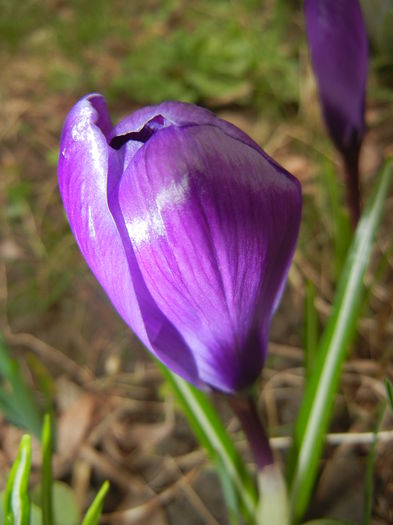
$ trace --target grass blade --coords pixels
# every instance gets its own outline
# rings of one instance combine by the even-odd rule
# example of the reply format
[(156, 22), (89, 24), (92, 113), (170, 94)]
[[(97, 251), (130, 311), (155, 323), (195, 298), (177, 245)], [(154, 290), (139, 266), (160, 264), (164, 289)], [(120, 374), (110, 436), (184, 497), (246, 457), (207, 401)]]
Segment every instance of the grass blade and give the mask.
[(16, 360), (10, 358), (6, 347), (3, 340), (0, 335), (0, 407), (7, 419), (18, 426), (25, 428), (36, 436), (40, 437), (42, 425), (42, 417), (39, 409), (36, 403), (32, 392), (24, 378), (19, 365)]
[(29, 525), (30, 521), (30, 501), (28, 491), (28, 487), (31, 464), (31, 437), (28, 435), (24, 435), (21, 440), (18, 454), (16, 459), (13, 464), (6, 486), (4, 498), (4, 508), (5, 524), (18, 525)]
[(43, 522), (46, 525), (54, 525), (53, 514), (53, 505), (52, 488), (53, 484), (52, 469), (52, 452), (53, 444), (51, 426), (51, 419), (49, 414), (45, 414), (42, 433), (42, 442), (43, 452), (41, 476), (41, 482), (42, 486), (41, 495), (41, 506), (43, 518)]
[(386, 402), (384, 402), (378, 418), (373, 441), (369, 454), (367, 462), (366, 476), (365, 485), (365, 502), (363, 516), (363, 525), (370, 525), (371, 523), (372, 504), (373, 490), (373, 481), (374, 467), (376, 456), (376, 450), (378, 437), (378, 433), (380, 429), (385, 411), (386, 407)]
[(324, 184), (324, 189), (328, 199), (329, 215), (331, 220), (332, 236), (334, 250), (333, 255), (334, 277), (335, 282), (340, 275), (351, 240), (352, 232), (349, 218), (342, 206), (342, 194), (339, 180), (333, 166), (330, 162), (325, 162), (324, 169), (322, 175), (322, 181)]
[(335, 395), (338, 387), (342, 364), (346, 356), (349, 345), (354, 339), (364, 288), (363, 279), (370, 257), (373, 245), (373, 239), (379, 224), (391, 177), (392, 165), (389, 160), (378, 177), (378, 182), (356, 230), (354, 239), (348, 254), (339, 283), (331, 315), (322, 336), (312, 373), (307, 385), (295, 428), (294, 443), (289, 461), (289, 478), (291, 514), (294, 522), (299, 522), (307, 507), (316, 476), (320, 457), (323, 449), (324, 437), (329, 424)]
[(306, 291), (304, 309), (304, 321), (303, 342), (305, 358), (305, 370), (307, 380), (310, 375), (314, 364), (319, 335), (318, 332), (318, 317), (315, 305), (315, 288), (312, 282), (308, 281), (306, 284)]
[(105, 481), (101, 487), (95, 498), (89, 508), (83, 520), (82, 525), (98, 525), (100, 517), (102, 512), (103, 502), (106, 495), (109, 489), (110, 485), (108, 481)]
[(385, 380), (385, 384), (387, 399), (391, 410), (393, 413), (393, 385), (389, 379), (387, 377)]
[(238, 492), (232, 481), (231, 477), (228, 476), (226, 469), (221, 460), (220, 456), (217, 456), (215, 464), (217, 469), (217, 473), (221, 483), (221, 486), (225, 501), (228, 514), (229, 521), (231, 525), (240, 525), (240, 521), (241, 511), (239, 505), (239, 499)]
[(230, 437), (206, 395), (170, 371), (160, 363), (157, 363), (167, 381), (171, 386), (178, 400), (182, 407), (191, 427), (202, 445), (206, 450), (212, 461), (217, 464), (220, 469), (224, 468), (227, 476), (231, 478), (232, 484), (237, 490), (240, 506), (247, 523), (254, 523), (257, 504), (257, 494), (256, 487)]

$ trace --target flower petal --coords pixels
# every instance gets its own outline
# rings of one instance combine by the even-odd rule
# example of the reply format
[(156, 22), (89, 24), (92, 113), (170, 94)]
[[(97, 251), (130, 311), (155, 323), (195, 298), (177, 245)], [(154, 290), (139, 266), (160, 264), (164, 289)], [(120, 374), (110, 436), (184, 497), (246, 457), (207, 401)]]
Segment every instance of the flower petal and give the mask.
[[(162, 313), (179, 332), (194, 356), (199, 379), (214, 388), (224, 391), (238, 390), (251, 384), (260, 373), (264, 361), (270, 320), (281, 293), (295, 245), (300, 220), (301, 198), (297, 181), (256, 149), (232, 137), (214, 124), (163, 128), (139, 149), (125, 171), (119, 184), (118, 199), (121, 213), (116, 216), (119, 230), (126, 228), (144, 281), (154, 301)], [(155, 342), (157, 350), (162, 342), (159, 336)]]
[(246, 134), (238, 128), (230, 123), (218, 117), (210, 111), (204, 108), (191, 104), (174, 101), (167, 101), (157, 105), (151, 106), (147, 106), (138, 110), (121, 120), (114, 129), (114, 135), (123, 135), (133, 131), (137, 131), (144, 127), (146, 123), (158, 115), (162, 115), (169, 125), (181, 126), (188, 125), (212, 125), (216, 126), (229, 135), (236, 139), (245, 143), (263, 153), (260, 147)]
[(73, 108), (68, 116), (63, 129), (61, 140), (61, 150), (58, 170), (60, 191), (71, 228), (83, 255), (92, 271), (110, 298), (115, 308), (146, 345), (148, 340), (136, 298), (123, 245), (115, 223), (109, 210), (107, 200), (107, 181), (109, 168), (115, 180), (120, 178), (122, 167), (121, 154), (108, 149), (107, 139), (112, 131), (112, 127), (105, 100), (102, 96), (94, 94), (81, 99)]
[[(92, 94), (79, 101), (70, 112), (65, 123), (61, 139), (61, 152), (59, 162), (59, 186), (67, 216), (72, 230), (82, 253), (92, 271), (108, 295), (117, 311), (145, 345), (164, 363), (184, 378), (200, 386), (193, 356), (181, 336), (161, 312), (151, 298), (140, 272), (132, 250), (128, 249), (112, 215), (116, 210), (110, 206), (108, 199), (114, 201), (113, 197), (124, 167), (124, 151), (118, 151), (109, 147), (108, 143), (114, 134), (105, 100), (101, 95)], [(131, 141), (128, 146), (128, 154), (135, 153), (143, 144)], [(158, 348), (155, 342), (157, 338), (161, 340)]]
[(341, 152), (345, 155), (350, 151), (359, 148), (364, 132), (364, 115), (365, 95), (368, 60), (368, 49), (366, 32), (361, 10), (358, 0), (306, 0), (305, 7), (306, 28), (310, 47), (313, 65), (318, 82), (325, 120), (332, 138)]

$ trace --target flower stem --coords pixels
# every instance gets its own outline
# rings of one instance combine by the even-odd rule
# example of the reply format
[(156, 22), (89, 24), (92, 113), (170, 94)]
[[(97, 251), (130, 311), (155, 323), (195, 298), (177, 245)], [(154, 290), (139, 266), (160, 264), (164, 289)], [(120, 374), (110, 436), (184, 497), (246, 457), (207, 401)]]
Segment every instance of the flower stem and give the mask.
[(230, 397), (230, 403), (233, 409), (240, 421), (244, 432), (247, 438), (257, 466), (258, 470), (261, 471), (266, 467), (274, 463), (273, 453), (269, 443), (269, 440), (262, 423), (259, 417), (254, 397), (250, 395), (241, 396), (239, 395)]
[(259, 417), (254, 397), (250, 395), (240, 396), (231, 397), (230, 403), (233, 409), (240, 421), (255, 459), (258, 470), (258, 475), (259, 501), (253, 523), (256, 525), (265, 525), (267, 522), (270, 525), (289, 525), (289, 509), (286, 486), (279, 466), (275, 464), (272, 451), (267, 434)]
[(353, 151), (348, 152), (344, 157), (345, 172), (346, 180), (346, 193), (347, 203), (353, 228), (355, 229), (359, 220), (361, 211), (359, 176), (359, 148), (354, 148)]

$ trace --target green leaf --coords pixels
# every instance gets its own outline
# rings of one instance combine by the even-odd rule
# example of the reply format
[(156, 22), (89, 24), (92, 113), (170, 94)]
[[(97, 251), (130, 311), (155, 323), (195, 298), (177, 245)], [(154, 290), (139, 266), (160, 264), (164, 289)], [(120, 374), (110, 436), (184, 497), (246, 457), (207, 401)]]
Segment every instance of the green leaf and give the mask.
[[(38, 506), (31, 502), (30, 507), (30, 525), (43, 525), (42, 514), (41, 510)], [(4, 491), (0, 493), (0, 524), (4, 524), (5, 523), (4, 518)]]
[[(230, 478), (233, 485), (236, 489), (243, 515), (247, 523), (254, 523), (257, 504), (257, 494), (256, 487), (230, 437), (211, 403), (206, 395), (170, 371), (162, 363), (157, 362), (160, 369), (173, 390), (195, 434), (213, 462), (226, 472), (226, 476)], [(227, 489), (224, 485), (224, 494)]]
[(389, 379), (387, 377), (385, 380), (385, 384), (387, 399), (391, 410), (393, 413), (393, 385)]
[(49, 414), (45, 414), (42, 434), (42, 443), (43, 451), (41, 475), (42, 490), (41, 495), (41, 505), (43, 516), (43, 522), (46, 525), (54, 525), (53, 516), (52, 487), (53, 483), (52, 470), (52, 446), (53, 448), (51, 425), (51, 419)]
[(16, 459), (13, 464), (6, 486), (4, 498), (4, 505), (5, 525), (29, 525), (30, 521), (30, 501), (28, 491), (28, 487), (31, 464), (31, 437), (28, 435), (24, 435), (21, 440), (18, 454)]
[(3, 340), (0, 335), (0, 386), (0, 408), (7, 419), (16, 425), (32, 432), (35, 436), (40, 437), (42, 424), (42, 416), (36, 403), (32, 392), (24, 378), (19, 365), (16, 360), (10, 358), (6, 347)]
[[(74, 492), (70, 486), (63, 482), (58, 481), (54, 481), (52, 485), (53, 520), (56, 525), (79, 525), (80, 521), (80, 516)], [(42, 500), (42, 484), (35, 486), (31, 493), (31, 501), (40, 506)], [(67, 508), (67, 512), (63, 511)], [(46, 525), (46, 522), (42, 522)]]
[(100, 516), (101, 516), (103, 504), (104, 499), (109, 489), (110, 485), (108, 481), (105, 481), (96, 496), (88, 510), (84, 519), (81, 525), (98, 525)]
[(221, 486), (225, 501), (231, 525), (240, 525), (240, 521), (239, 517), (241, 514), (239, 498), (238, 492), (232, 481), (231, 477), (228, 476), (226, 469), (219, 455), (217, 455), (215, 464), (216, 466), (217, 473), (221, 482)]
[[(52, 485), (53, 497), (53, 505), (54, 523), (57, 525), (78, 525), (80, 522), (80, 516), (74, 492), (68, 485), (62, 482), (56, 481)], [(63, 509), (67, 509), (66, 513)]]
[(340, 278), (332, 312), (322, 336), (312, 373), (308, 381), (295, 428), (293, 446), (289, 460), (288, 479), (289, 477), (291, 515), (294, 522), (299, 522), (307, 507), (316, 477), (320, 457), (323, 449), (324, 437), (330, 421), (335, 395), (338, 388), (342, 364), (347, 354), (348, 348), (354, 339), (364, 291), (363, 278), (372, 252), (373, 240), (379, 224), (388, 190), (392, 172), (392, 165), (389, 160), (378, 177), (378, 183), (360, 220)]

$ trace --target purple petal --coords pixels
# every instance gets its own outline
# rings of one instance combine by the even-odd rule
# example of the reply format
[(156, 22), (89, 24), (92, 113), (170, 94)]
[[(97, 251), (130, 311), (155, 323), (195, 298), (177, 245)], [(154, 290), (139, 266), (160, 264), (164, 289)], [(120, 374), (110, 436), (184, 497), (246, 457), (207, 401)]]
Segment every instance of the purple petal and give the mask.
[(305, 9), (306, 27), (313, 65), (318, 82), (324, 117), (331, 136), (339, 150), (345, 155), (357, 150), (360, 146), (364, 132), (364, 113), (366, 84), (368, 60), (368, 49), (366, 31), (360, 6), (358, 0), (306, 0)]
[(62, 132), (59, 165), (59, 186), (67, 216), (72, 230), (81, 251), (92, 271), (112, 301), (116, 309), (127, 323), (132, 327), (142, 341), (146, 344), (147, 338), (134, 290), (122, 241), (108, 207), (107, 192), (108, 164), (111, 163), (111, 170), (119, 180), (122, 170), (121, 156), (109, 152), (106, 136), (110, 136), (112, 126), (104, 98), (99, 95), (91, 95), (77, 102), (68, 116)]
[[(221, 391), (238, 390), (251, 384), (260, 373), (264, 361), (270, 320), (281, 293), (295, 245), (300, 219), (301, 199), (299, 185), (294, 178), (253, 147), (227, 134), (213, 117), (213, 125), (190, 125), (164, 127), (140, 148), (128, 164), (119, 185), (117, 198), (120, 208), (114, 215), (125, 246), (129, 238), (131, 242), (126, 251), (134, 254), (150, 298), (141, 309), (145, 319), (149, 314), (149, 301), (154, 303), (186, 344), (195, 360), (197, 380)], [(157, 106), (155, 111), (143, 115), (147, 120), (158, 113), (168, 119), (175, 116)], [(155, 339), (156, 350), (160, 348), (161, 337)]]
[(84, 257), (122, 317), (151, 351), (175, 372), (200, 387), (207, 386), (229, 392), (249, 386), (260, 373), (265, 356), (270, 321), (282, 291), (298, 233), (301, 205), (300, 189), (296, 180), (271, 159), (244, 133), (205, 110), (186, 104), (169, 102), (135, 112), (113, 129), (103, 96), (91, 95), (78, 102), (68, 116), (62, 135), (59, 165), (59, 184), (69, 222)]
[[(99, 95), (91, 95), (79, 101), (71, 111), (65, 123), (61, 139), (61, 152), (59, 162), (59, 186), (67, 216), (72, 230), (82, 253), (92, 271), (108, 295), (117, 311), (142, 341), (153, 353), (173, 370), (199, 386), (193, 356), (177, 331), (165, 318), (151, 299), (131, 251), (126, 244), (113, 218), (108, 202), (108, 194), (112, 196), (122, 174), (124, 158), (124, 152), (114, 150), (107, 145), (113, 133), (109, 115), (104, 98)], [(141, 144), (131, 142), (129, 149), (137, 151)], [(156, 343), (156, 339), (161, 341), (158, 349)]]
[(188, 125), (212, 125), (216, 126), (229, 135), (262, 152), (261, 148), (246, 134), (238, 128), (230, 123), (221, 119), (207, 109), (191, 104), (174, 101), (167, 101), (158, 105), (145, 107), (138, 110), (121, 120), (114, 129), (113, 134), (120, 135), (139, 130), (144, 127), (146, 123), (158, 115), (162, 115), (169, 125), (181, 126)]

